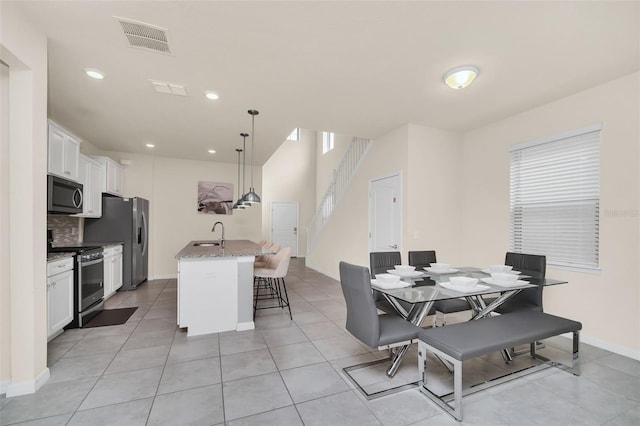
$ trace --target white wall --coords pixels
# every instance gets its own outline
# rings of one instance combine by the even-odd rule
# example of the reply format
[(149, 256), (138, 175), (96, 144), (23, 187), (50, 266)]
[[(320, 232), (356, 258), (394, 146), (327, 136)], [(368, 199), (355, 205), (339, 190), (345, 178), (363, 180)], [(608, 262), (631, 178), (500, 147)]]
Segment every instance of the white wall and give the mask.
[[(220, 238), (220, 229), (214, 235), (211, 231), (214, 222), (221, 221), (225, 226), (225, 239), (248, 239), (254, 241), (261, 239), (262, 231), (262, 213), (260, 205), (241, 211), (234, 211), (232, 215), (201, 214), (197, 212), (197, 181), (234, 183), (234, 194), (237, 194), (237, 164), (206, 161), (186, 160), (148, 155), (113, 152), (104, 153), (118, 162), (122, 159), (130, 159), (132, 164), (124, 167), (124, 195), (131, 197), (136, 196), (148, 199), (150, 203), (149, 222), (150, 229), (149, 240), (149, 279), (168, 277), (175, 277), (177, 273), (177, 262), (174, 257), (190, 240), (208, 240)], [(257, 193), (262, 194), (261, 167), (254, 167), (254, 182)], [(263, 202), (268, 203), (270, 199), (263, 198)]]
[(569, 284), (544, 289), (545, 311), (579, 320), (583, 323), (582, 340), (628, 356), (640, 359), (640, 150), (640, 74), (636, 73), (461, 135), (415, 125), (407, 125), (377, 139), (343, 201), (335, 210), (316, 247), (307, 260), (307, 266), (338, 279), (338, 262), (342, 260), (368, 266), (367, 224), (368, 220), (368, 180), (399, 170), (403, 172), (403, 262), (408, 250), (436, 249), (439, 260), (454, 264), (487, 265), (502, 262), (509, 247), (509, 145), (537, 139), (598, 122), (604, 123), (601, 138), (601, 203), (600, 244), (601, 274), (593, 274), (548, 268), (547, 276), (567, 280)]
[(639, 199), (640, 186), (639, 161), (640, 74), (636, 73), (464, 134), (463, 160), (460, 166), (465, 171), (461, 189), (463, 200), (461, 224), (463, 228), (461, 245), (462, 261), (469, 264), (487, 265), (502, 261), (509, 244), (509, 163), (508, 149), (511, 144), (538, 139), (602, 121), (601, 145), (600, 264), (603, 271), (599, 274), (581, 273), (549, 268), (546, 274), (550, 277), (569, 280), (569, 284), (545, 289), (544, 296), (545, 311), (579, 320), (583, 323), (582, 340), (640, 359), (640, 265), (639, 232), (640, 228)]
[[(370, 179), (387, 175), (400, 171), (406, 174), (406, 170), (408, 166), (408, 138), (409, 130), (408, 126), (403, 126), (375, 140), (357, 173), (354, 177), (349, 188), (331, 216), (319, 238), (315, 247), (306, 260), (306, 265), (335, 279), (339, 278), (338, 264), (342, 260), (365, 266), (369, 266), (368, 251), (368, 219), (369, 211), (368, 196)], [(406, 187), (403, 191), (403, 216), (407, 206)], [(405, 175), (402, 181), (406, 181)]]
[(458, 265), (462, 230), (460, 226), (462, 198), (460, 191), (463, 170), (460, 166), (462, 153), (462, 137), (458, 134), (412, 124), (408, 126), (408, 167), (404, 184), (406, 188), (406, 206), (404, 232), (404, 241), (402, 255), (403, 262), (407, 262), (407, 251), (412, 250), (435, 250), (439, 261)]
[[(36, 30), (20, 4), (16, 2), (3, 2), (0, 17), (0, 58), (10, 66), (8, 192), (2, 191), (0, 203), (8, 206), (9, 232), (0, 234), (0, 271), (0, 308), (2, 312), (2, 324), (0, 328), (0, 381), (3, 390), (9, 396), (34, 392), (48, 379), (47, 359), (46, 282), (46, 182), (47, 127), (47, 41), (45, 35)], [(7, 177), (6, 170), (2, 176)]]
[(305, 257), (307, 245), (307, 227), (315, 213), (316, 189), (315, 185), (316, 167), (316, 132), (300, 128), (300, 141), (294, 141), (286, 140), (263, 166), (263, 200), (270, 200), (262, 204), (263, 223), (262, 238), (267, 241), (271, 240), (271, 201), (287, 202), (299, 202), (298, 257)]

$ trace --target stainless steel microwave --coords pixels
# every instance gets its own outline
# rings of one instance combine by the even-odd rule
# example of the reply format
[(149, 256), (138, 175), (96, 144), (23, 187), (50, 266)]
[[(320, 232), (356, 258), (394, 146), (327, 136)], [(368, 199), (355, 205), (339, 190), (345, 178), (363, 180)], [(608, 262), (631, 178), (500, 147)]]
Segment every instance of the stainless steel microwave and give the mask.
[(83, 185), (57, 176), (47, 175), (47, 192), (48, 196), (47, 203), (47, 210), (49, 214), (74, 214), (83, 212)]

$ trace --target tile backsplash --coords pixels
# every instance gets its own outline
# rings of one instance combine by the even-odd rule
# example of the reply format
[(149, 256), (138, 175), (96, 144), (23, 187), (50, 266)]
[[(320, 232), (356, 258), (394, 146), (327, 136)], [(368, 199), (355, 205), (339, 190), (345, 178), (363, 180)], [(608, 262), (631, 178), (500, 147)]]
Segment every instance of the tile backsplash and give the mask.
[(47, 220), (47, 228), (53, 230), (53, 246), (62, 246), (78, 244), (82, 241), (82, 237), (81, 233), (83, 224), (83, 218), (58, 215), (48, 215)]

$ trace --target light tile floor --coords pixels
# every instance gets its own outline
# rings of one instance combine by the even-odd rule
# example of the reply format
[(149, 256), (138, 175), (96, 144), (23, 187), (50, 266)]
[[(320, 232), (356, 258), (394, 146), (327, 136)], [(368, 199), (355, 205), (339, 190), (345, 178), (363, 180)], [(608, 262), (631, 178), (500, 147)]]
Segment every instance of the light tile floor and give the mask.
[[(10, 398), (0, 397), (0, 424), (5, 425), (229, 425), (452, 425), (459, 424), (414, 389), (367, 402), (343, 375), (341, 367), (386, 356), (361, 344), (344, 331), (346, 310), (339, 283), (305, 267), (303, 259), (292, 259), (287, 281), (294, 321), (279, 309), (259, 311), (255, 330), (187, 338), (185, 331), (176, 327), (176, 280), (158, 280), (147, 282), (134, 292), (117, 293), (107, 302), (108, 308), (138, 306), (137, 310), (125, 325), (67, 331), (48, 344), (51, 378), (36, 394)], [(465, 425), (640, 425), (640, 362), (584, 344), (581, 348), (583, 372), (579, 378), (557, 369), (550, 369), (471, 395), (465, 399)], [(358, 382), (373, 390), (416, 379), (416, 350), (411, 349), (395, 380), (391, 381), (384, 376), (384, 366), (357, 373)], [(509, 369), (497, 354), (465, 362), (465, 379), (474, 380)], [(558, 347), (568, 348), (568, 339), (559, 338), (546, 341), (548, 354), (559, 355)], [(433, 362), (432, 372), (437, 379), (450, 377)], [(528, 357), (518, 357), (516, 365), (529, 362)]]

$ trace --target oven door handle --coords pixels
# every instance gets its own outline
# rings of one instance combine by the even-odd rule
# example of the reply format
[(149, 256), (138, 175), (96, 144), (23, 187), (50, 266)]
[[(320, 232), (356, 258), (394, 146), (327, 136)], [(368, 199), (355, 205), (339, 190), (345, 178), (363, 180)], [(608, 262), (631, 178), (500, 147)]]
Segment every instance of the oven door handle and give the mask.
[(80, 263), (81, 267), (84, 267), (94, 265), (98, 263), (102, 263), (104, 261), (103, 257), (98, 259), (87, 262), (82, 262)]

